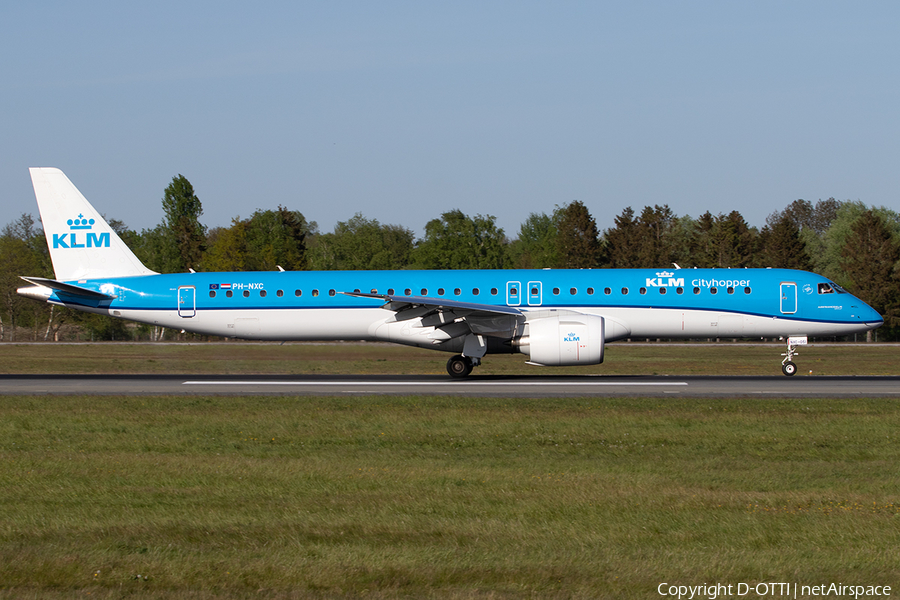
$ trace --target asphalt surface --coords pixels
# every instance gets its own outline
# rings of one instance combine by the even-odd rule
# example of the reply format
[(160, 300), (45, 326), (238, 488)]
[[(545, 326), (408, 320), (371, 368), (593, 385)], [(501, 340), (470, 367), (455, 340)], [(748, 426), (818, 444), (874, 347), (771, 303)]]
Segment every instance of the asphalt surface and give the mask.
[(294, 376), (81, 375), (0, 375), (0, 395), (78, 394), (83, 395), (358, 395), (434, 395), (524, 397), (594, 396), (617, 397), (629, 396), (740, 397), (900, 397), (900, 377), (888, 376), (859, 377), (811, 376), (734, 377), (702, 376), (681, 377), (671, 376), (472, 376), (463, 380), (453, 380), (446, 376)]

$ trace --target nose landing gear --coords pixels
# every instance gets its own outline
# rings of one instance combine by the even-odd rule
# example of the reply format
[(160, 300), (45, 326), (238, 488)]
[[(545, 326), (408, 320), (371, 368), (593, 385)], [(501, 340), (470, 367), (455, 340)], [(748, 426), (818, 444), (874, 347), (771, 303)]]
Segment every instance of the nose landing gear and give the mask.
[(785, 357), (782, 362), (782, 371), (785, 376), (793, 376), (797, 371), (797, 366), (792, 360), (796, 353), (796, 346), (805, 345), (809, 342), (807, 336), (792, 336), (787, 338), (787, 352), (781, 355)]

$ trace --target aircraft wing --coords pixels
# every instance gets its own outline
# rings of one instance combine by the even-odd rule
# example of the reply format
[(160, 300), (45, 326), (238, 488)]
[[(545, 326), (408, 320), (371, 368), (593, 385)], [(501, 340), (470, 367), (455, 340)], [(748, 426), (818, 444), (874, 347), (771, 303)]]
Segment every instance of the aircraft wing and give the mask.
[(419, 327), (435, 327), (435, 333), (431, 335), (436, 344), (460, 337), (465, 337), (466, 349), (463, 354), (470, 356), (483, 356), (486, 346), (483, 337), (511, 338), (522, 329), (525, 319), (524, 313), (517, 308), (455, 301), (441, 298), (371, 294), (356, 292), (343, 292), (349, 296), (384, 300), (382, 308), (394, 312), (393, 321), (398, 322), (420, 319)]

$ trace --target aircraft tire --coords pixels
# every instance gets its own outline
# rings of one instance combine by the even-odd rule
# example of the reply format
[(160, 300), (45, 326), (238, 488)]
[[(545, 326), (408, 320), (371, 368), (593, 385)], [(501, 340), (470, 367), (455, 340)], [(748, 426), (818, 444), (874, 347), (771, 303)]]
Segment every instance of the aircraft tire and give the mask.
[(451, 377), (460, 379), (468, 376), (473, 371), (473, 365), (471, 360), (461, 355), (455, 355), (447, 361), (447, 371)]
[(792, 376), (796, 374), (797, 370), (795, 363), (789, 361), (782, 365), (782, 370), (785, 376)]

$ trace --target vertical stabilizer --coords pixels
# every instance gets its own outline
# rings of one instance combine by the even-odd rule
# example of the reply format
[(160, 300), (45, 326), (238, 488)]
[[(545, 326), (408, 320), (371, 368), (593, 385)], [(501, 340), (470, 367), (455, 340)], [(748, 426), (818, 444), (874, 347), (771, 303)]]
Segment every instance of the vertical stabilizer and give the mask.
[(29, 168), (56, 277), (60, 281), (155, 274), (145, 267), (61, 170), (54, 168)]

